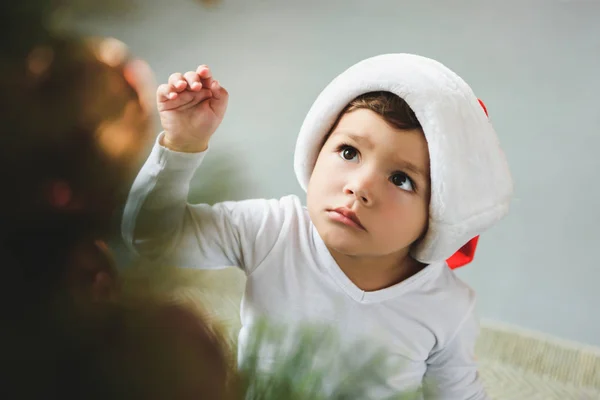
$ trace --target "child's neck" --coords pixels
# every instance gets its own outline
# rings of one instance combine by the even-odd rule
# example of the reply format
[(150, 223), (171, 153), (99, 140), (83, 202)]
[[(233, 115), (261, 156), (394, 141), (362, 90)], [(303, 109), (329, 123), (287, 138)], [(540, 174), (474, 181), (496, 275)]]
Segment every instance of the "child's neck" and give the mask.
[(359, 288), (364, 291), (377, 291), (394, 285), (401, 282), (417, 273), (426, 266), (409, 256), (407, 251), (400, 254), (396, 253), (383, 256), (351, 256), (340, 253), (333, 249), (329, 249), (333, 257), (340, 268), (351, 281)]

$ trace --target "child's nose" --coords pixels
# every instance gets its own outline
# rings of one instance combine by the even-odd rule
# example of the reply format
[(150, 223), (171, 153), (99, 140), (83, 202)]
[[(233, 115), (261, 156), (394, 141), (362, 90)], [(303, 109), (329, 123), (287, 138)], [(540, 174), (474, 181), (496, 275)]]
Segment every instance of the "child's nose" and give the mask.
[(360, 190), (354, 190), (347, 188), (346, 191), (347, 194), (354, 195), (357, 199), (358, 200), (365, 205), (369, 205), (370, 203), (370, 199), (368, 195), (367, 197), (367, 194)]
[(371, 206), (373, 203), (373, 192), (372, 183), (367, 177), (363, 178), (356, 179), (349, 183), (344, 189), (345, 194), (355, 196), (357, 200), (366, 206)]

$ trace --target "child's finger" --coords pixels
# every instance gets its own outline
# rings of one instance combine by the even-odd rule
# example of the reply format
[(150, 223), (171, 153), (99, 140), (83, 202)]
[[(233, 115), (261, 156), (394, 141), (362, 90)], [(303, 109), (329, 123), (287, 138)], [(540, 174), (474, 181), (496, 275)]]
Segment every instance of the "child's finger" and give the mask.
[(194, 93), (190, 92), (191, 91), (187, 91), (182, 93), (178, 93), (176, 97), (167, 101), (158, 104), (158, 108), (159, 112), (177, 109), (180, 109), (194, 100)]
[(212, 94), (213, 100), (211, 102), (211, 106), (215, 113), (219, 115), (223, 115), (227, 107), (228, 101), (228, 93), (226, 89), (220, 86), (219, 81), (213, 80), (210, 90)]
[(168, 84), (162, 84), (158, 87), (157, 92), (157, 97), (159, 102), (163, 102), (171, 100), (177, 97), (178, 93), (177, 93), (172, 85)]
[(211, 87), (213, 81), (212, 72), (209, 67), (205, 65), (202, 65), (197, 68), (196, 72), (200, 78), (201, 80), (202, 85), (207, 88)]
[(180, 92), (186, 89), (187, 87), (187, 82), (183, 77), (181, 73), (174, 73), (169, 76), (168, 83), (173, 86), (173, 88), (177, 91), (175, 92)]
[(201, 90), (203, 86), (200, 81), (200, 77), (199, 76), (196, 72), (192, 71), (189, 71), (185, 73), (184, 77), (187, 82), (188, 87), (192, 90), (195, 91)]
[(174, 110), (176, 109), (181, 110), (185, 110), (198, 104), (212, 97), (212, 92), (208, 89), (202, 89), (197, 92), (187, 91), (180, 93), (178, 93), (176, 98), (161, 102), (158, 103), (158, 108), (159, 112), (166, 111)]
[(210, 88), (213, 94), (213, 98), (217, 99), (218, 100), (223, 100), (227, 98), (228, 97), (228, 93), (226, 89), (221, 86), (218, 80), (213, 80), (211, 84)]
[(197, 68), (196, 73), (203, 79), (212, 78), (212, 73), (210, 69), (207, 65), (201, 65)]
[(213, 94), (210, 89), (206, 88), (202, 88), (201, 90), (196, 93), (195, 94), (195, 101), (199, 103), (213, 97)]

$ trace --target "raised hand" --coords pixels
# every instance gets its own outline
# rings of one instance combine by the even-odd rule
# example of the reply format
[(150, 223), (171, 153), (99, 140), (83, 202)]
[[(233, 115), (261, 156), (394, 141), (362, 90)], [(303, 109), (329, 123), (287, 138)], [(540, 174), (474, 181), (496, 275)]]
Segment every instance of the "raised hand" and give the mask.
[(207, 65), (201, 65), (194, 71), (189, 71), (184, 74), (175, 73), (170, 76), (167, 84), (159, 85), (157, 92), (157, 104), (162, 126), (165, 132), (162, 144), (171, 150), (183, 152), (199, 152), (207, 149), (210, 138), (222, 121), (227, 107), (228, 99), (228, 92), (212, 77), (212, 73)]

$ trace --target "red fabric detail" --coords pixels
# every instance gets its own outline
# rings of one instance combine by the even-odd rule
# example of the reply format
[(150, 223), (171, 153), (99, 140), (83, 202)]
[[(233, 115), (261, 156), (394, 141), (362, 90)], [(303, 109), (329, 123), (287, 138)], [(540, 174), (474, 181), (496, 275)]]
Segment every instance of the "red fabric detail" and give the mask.
[(479, 236), (476, 236), (455, 253), (451, 257), (446, 260), (446, 262), (450, 269), (455, 269), (461, 267), (470, 263), (474, 258), (479, 238)]
[(484, 103), (481, 99), (478, 99), (478, 100), (484, 111), (487, 117), (488, 115), (489, 117), (488, 113), (487, 108)]

